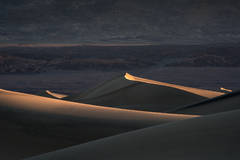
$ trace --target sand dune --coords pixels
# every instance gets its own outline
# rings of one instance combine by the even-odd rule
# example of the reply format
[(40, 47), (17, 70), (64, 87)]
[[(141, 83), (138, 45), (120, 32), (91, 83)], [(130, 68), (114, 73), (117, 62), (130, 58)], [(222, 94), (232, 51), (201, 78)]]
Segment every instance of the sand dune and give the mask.
[(165, 83), (136, 77), (126, 73), (125, 76), (121, 76), (116, 78), (97, 87), (81, 95), (70, 96), (65, 98), (67, 100), (86, 103), (89, 104), (101, 105), (106, 106), (122, 108), (139, 110), (163, 112), (167, 110), (177, 108), (177, 107), (192, 104), (211, 98), (225, 94), (224, 93), (194, 88)]
[(132, 159), (141, 160), (151, 160), (155, 159), (172, 160), (200, 160), (204, 159), (219, 160), (233, 160), (240, 159), (240, 154), (239, 150), (240, 144), (240, 128), (238, 123), (240, 120), (240, 110), (237, 111), (196, 118), (189, 120), (180, 121), (152, 127), (107, 138), (84, 144), (41, 155), (36, 157), (30, 158), (27, 160), (76, 160), (83, 159), (96, 160), (100, 159), (109, 160), (134, 160)]
[(212, 114), (216, 113), (229, 111), (233, 110), (240, 109), (240, 91), (237, 92), (229, 93), (225, 95), (211, 99), (201, 102), (196, 104), (183, 107), (179, 107), (179, 108), (174, 110), (170, 110), (169, 112), (174, 113), (194, 114), (201, 115)]
[(187, 116), (179, 114), (172, 114), (148, 112), (129, 110), (97, 106), (71, 102), (21, 93), (3, 90), (0, 90), (0, 126), (1, 130), (0, 135), (1, 159), (8, 160), (18, 159), (35, 155), (51, 151), (65, 147), (117, 134), (129, 131), (154, 125), (166, 123), (195, 117), (197, 116)]

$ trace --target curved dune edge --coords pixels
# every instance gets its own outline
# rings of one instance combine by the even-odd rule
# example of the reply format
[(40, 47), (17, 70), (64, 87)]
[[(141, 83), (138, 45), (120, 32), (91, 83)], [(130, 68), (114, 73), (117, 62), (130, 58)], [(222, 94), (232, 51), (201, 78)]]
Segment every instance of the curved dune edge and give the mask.
[(52, 92), (48, 90), (45, 91), (45, 92), (50, 95), (56, 98), (61, 99), (67, 97), (68, 97), (68, 95), (56, 93)]
[(195, 94), (199, 95), (203, 97), (209, 98), (213, 98), (225, 94), (225, 93), (213, 91), (202, 89), (195, 88), (182, 86), (168, 83), (161, 82), (148, 79), (137, 77), (132, 75), (128, 73), (126, 73), (124, 77), (128, 80), (133, 81), (147, 83), (152, 84), (165, 86), (170, 87), (176, 88), (182, 90)]
[(33, 111), (50, 113), (75, 116), (84, 115), (84, 116), (93, 117), (106, 118), (107, 115), (109, 119), (110, 118), (115, 119), (121, 118), (119, 119), (135, 119), (135, 120), (143, 118), (147, 118), (151, 119), (158, 118), (164, 118), (168, 119), (175, 118), (181, 118), (185, 119), (186, 118), (199, 117), (194, 115), (174, 114), (163, 113), (151, 112), (132, 110), (116, 108), (106, 107), (80, 103), (72, 102), (61, 100), (45, 97), (38, 96), (29, 94), (11, 91), (0, 89), (0, 109), (5, 106), (17, 109), (31, 110)]
[(120, 77), (118, 77), (111, 80), (98, 87), (84, 95), (75, 95), (64, 98), (64, 100), (96, 105), (112, 107), (146, 111), (155, 112), (164, 112), (174, 108), (178, 108), (179, 106), (183, 106), (193, 104), (207, 99), (207, 98), (188, 92), (178, 89), (171, 87), (164, 86), (138, 82), (132, 81), (125, 79), (123, 75)]
[(240, 110), (229, 112), (208, 116), (204, 116), (199, 118), (171, 123), (164, 125), (156, 126), (131, 132), (83, 144), (48, 153), (27, 159), (28, 160), (50, 160), (54, 159), (61, 160), (72, 160), (87, 159), (96, 160), (100, 159), (109, 160), (121, 160), (119, 159), (130, 160), (135, 159), (139, 160), (160, 159), (169, 160), (178, 159), (182, 160), (199, 159), (204, 159), (225, 160), (223, 159), (234, 160), (240, 158), (239, 148), (240, 146), (239, 142), (240, 128), (238, 124), (240, 120)]
[(1, 128), (0, 137), (1, 159), (8, 160), (16, 160), (53, 151), (59, 149), (88, 142), (94, 140), (119, 134), (151, 126), (162, 124), (198, 117), (194, 115), (173, 114), (149, 112), (114, 108), (77, 103), (51, 98), (43, 97), (17, 92), (2, 90), (0, 88), (0, 130)]
[(229, 92), (233, 92), (233, 90), (229, 89), (228, 89), (221, 87), (220, 90), (225, 91), (231, 93)]
[[(65, 100), (89, 104), (119, 108), (147, 111), (154, 112), (165, 112), (179, 107), (194, 104), (206, 100), (209, 96), (204, 97), (205, 92), (201, 92), (200, 95), (193, 93), (188, 90), (182, 90), (182, 86), (174, 87), (170, 84), (164, 85), (160, 82), (154, 84), (150, 81), (135, 81), (136, 77), (133, 76), (126, 73), (126, 75), (121, 75), (103, 83), (97, 87), (82, 94), (78, 95), (74, 95), (63, 98)], [(193, 89), (198, 91), (198, 89)], [(158, 84), (161, 83), (161, 85)]]
[[(116, 78), (115, 78), (109, 81), (107, 81), (97, 87), (96, 87), (93, 89), (91, 89), (85, 93), (81, 94), (80, 96), (78, 95), (74, 95), (66, 97), (66, 100), (70, 100), (76, 98), (76, 97), (80, 97), (82, 99), (88, 99), (95, 98), (106, 95), (113, 93), (111, 92), (116, 92), (117, 90), (124, 89), (124, 88), (136, 85), (140, 83), (146, 83), (152, 85), (156, 85), (173, 88), (187, 92), (193, 94), (206, 98), (212, 98), (226, 94), (224, 92), (220, 92), (202, 89), (195, 88), (184, 86), (178, 85), (162, 82), (157, 81), (143, 78), (134, 76), (128, 73), (124, 73), (126, 74)], [(113, 86), (113, 83), (117, 83), (115, 84)]]

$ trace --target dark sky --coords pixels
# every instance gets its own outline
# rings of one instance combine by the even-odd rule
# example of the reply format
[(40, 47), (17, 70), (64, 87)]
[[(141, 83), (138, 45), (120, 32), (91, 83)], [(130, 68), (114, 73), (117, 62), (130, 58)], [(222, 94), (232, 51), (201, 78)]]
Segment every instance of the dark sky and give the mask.
[(236, 0), (0, 0), (0, 43), (72, 43), (95, 42), (134, 42), (138, 43), (143, 42), (166, 43), (186, 44), (193, 43), (223, 43), (240, 42), (240, 1)]

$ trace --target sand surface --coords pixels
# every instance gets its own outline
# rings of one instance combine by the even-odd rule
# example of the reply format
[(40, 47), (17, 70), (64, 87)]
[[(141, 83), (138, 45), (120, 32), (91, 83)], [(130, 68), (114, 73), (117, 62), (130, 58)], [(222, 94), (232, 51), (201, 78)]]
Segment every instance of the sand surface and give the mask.
[(192, 105), (181, 107), (180, 107), (177, 109), (173, 110), (169, 110), (169, 112), (174, 113), (192, 114), (199, 115), (204, 115), (217, 113), (229, 111), (233, 110), (240, 109), (240, 92), (238, 91), (235, 92), (227, 94), (222, 96), (211, 99)]
[(200, 160), (204, 159), (219, 160), (234, 160), (239, 159), (240, 155), (239, 149), (240, 143), (239, 134), (240, 136), (240, 130), (238, 122), (240, 121), (240, 110), (235, 110), (237, 111), (213, 115), (165, 124), (152, 127), (123, 134), (76, 146), (45, 154), (28, 159), (29, 160), (70, 160), (88, 159), (95, 160), (99, 159), (110, 160), (123, 160), (121, 159), (130, 160), (134, 159), (141, 160), (157, 159), (172, 160)]
[(72, 101), (98, 105), (114, 107), (147, 111), (163, 112), (183, 106), (192, 104), (211, 98), (225, 94), (220, 92), (194, 88), (177, 85), (155, 81), (138, 77), (133, 76), (127, 73), (123, 76), (117, 77), (100, 85), (97, 87), (83, 94), (71, 96), (64, 98), (64, 99)]
[(126, 73), (125, 76), (117, 77), (98, 86), (82, 94), (70, 95), (56, 93), (48, 90), (44, 92), (40, 96), (0, 89), (0, 148), (0, 159), (9, 160), (27, 159), (30, 160), (73, 160), (86, 159), (93, 160), (97, 159), (112, 160), (132, 159), (143, 160), (153, 160), (157, 159), (172, 160), (200, 160), (204, 159), (223, 160), (227, 159), (231, 160), (240, 159), (240, 152), (238, 151), (240, 146), (240, 130), (239, 126), (240, 116), (240, 102), (239, 91), (225, 93), (183, 86), (136, 77)]
[(128, 110), (106, 107), (90, 105), (65, 101), (16, 92), (0, 90), (0, 126), (1, 130), (0, 135), (1, 159), (10, 160), (18, 159), (28, 157), (66, 147), (113, 135), (155, 125), (196, 117), (197, 116), (187, 116), (179, 114), (172, 114), (148, 112), (140, 111)]
[(174, 88), (181, 90), (198, 95), (204, 97), (209, 98), (213, 98), (224, 94), (224, 93), (213, 91), (202, 89), (195, 88), (183, 86), (167, 83), (161, 82), (160, 82), (144, 78), (138, 77), (131, 75), (128, 73), (126, 73), (124, 77), (128, 80), (139, 82), (147, 83), (152, 84), (163, 86)]

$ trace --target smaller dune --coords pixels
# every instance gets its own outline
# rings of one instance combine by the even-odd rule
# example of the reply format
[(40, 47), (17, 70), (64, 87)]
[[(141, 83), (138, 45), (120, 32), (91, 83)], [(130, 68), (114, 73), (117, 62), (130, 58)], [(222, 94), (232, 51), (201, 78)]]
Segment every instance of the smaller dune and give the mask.
[(173, 113), (191, 114), (198, 115), (204, 115), (218, 113), (223, 112), (240, 109), (240, 91), (236, 91), (236, 92), (229, 93), (222, 96), (221, 96), (211, 99), (192, 105), (181, 107), (180, 107), (177, 109), (168, 111), (168, 112)]
[(66, 100), (90, 104), (105, 106), (121, 108), (139, 110), (155, 112), (164, 112), (168, 110), (177, 108), (181, 106), (184, 106), (192, 104), (218, 96), (223, 95), (224, 93), (194, 88), (177, 85), (161, 82), (155, 81), (134, 76), (127, 73), (123, 76), (117, 77), (100, 85), (97, 87), (83, 94), (70, 96), (63, 98)]

